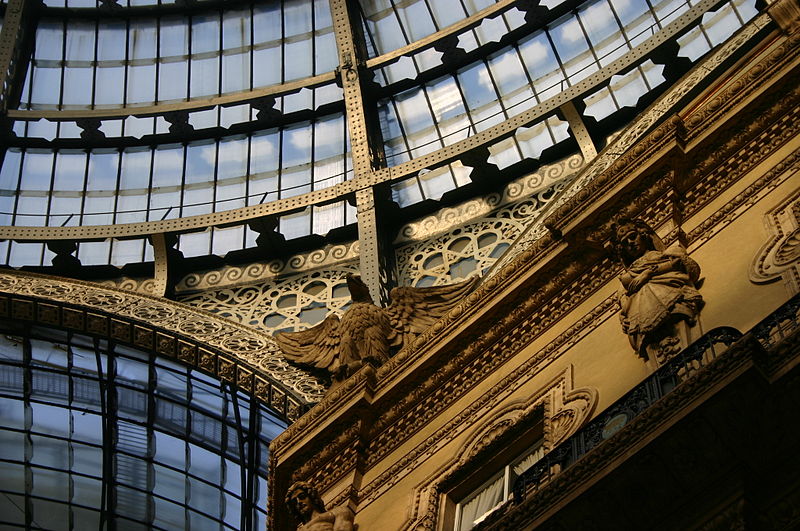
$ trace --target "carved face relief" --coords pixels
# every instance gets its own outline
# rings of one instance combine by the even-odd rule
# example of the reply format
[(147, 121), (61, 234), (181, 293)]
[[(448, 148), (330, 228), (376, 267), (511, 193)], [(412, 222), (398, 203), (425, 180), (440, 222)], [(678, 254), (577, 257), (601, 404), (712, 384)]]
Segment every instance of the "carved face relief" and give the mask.
[(313, 514), (314, 509), (314, 505), (312, 500), (308, 493), (305, 489), (296, 489), (291, 495), (288, 501), (289, 504), (295, 508), (297, 514), (303, 522), (307, 522)]
[(650, 240), (644, 232), (634, 225), (626, 224), (617, 228), (616, 236), (619, 243), (621, 252), (625, 254), (631, 260), (642, 256), (651, 246)]

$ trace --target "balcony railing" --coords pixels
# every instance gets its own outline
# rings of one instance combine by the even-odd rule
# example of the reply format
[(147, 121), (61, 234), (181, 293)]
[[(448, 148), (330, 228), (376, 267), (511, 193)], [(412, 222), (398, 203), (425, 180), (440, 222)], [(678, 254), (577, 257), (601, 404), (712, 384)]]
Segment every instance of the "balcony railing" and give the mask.
[[(568, 439), (548, 453), (538, 462), (519, 476), (513, 485), (513, 504), (519, 504), (555, 476), (567, 469), (604, 441), (612, 437), (626, 425), (685, 380), (691, 378), (695, 372), (712, 362), (743, 336), (739, 331), (730, 327), (714, 328), (689, 346)], [(798, 294), (754, 327), (750, 334), (766, 349), (772, 348), (799, 328), (800, 320), (800, 294)]]

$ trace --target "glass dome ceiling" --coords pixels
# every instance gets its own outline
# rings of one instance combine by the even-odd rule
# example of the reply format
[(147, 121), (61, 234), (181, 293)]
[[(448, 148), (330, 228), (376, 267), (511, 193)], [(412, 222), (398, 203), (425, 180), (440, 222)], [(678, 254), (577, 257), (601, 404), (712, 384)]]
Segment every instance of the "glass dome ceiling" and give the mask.
[[(387, 234), (421, 214), (494, 189), (545, 164), (577, 152), (590, 159), (611, 136), (703, 56), (757, 14), (754, 0), (709, 1), (663, 0), (512, 1), (378, 0), (195, 1), (191, 2), (47, 0), (41, 9), (28, 9), (23, 24), (5, 25), (3, 39), (18, 39), (19, 64), (8, 83), (8, 127), (0, 177), (0, 263), (15, 267), (48, 267), (55, 254), (45, 241), (74, 240), (81, 265), (117, 268), (156, 259), (147, 238), (156, 233), (173, 234), (184, 257), (250, 258), (259, 235), (252, 222), (269, 216), (290, 246), (265, 250), (278, 256), (368, 234), (355, 213), (378, 201)], [(368, 190), (373, 199), (359, 199), (358, 190)]]

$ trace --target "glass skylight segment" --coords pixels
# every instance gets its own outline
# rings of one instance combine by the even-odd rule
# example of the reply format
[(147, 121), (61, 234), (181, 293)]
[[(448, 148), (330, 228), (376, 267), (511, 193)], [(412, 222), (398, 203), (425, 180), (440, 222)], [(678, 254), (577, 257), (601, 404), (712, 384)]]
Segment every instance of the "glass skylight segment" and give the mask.
[(601, 66), (605, 66), (628, 51), (630, 47), (623, 36), (620, 26), (608, 0), (601, 0), (579, 10), (578, 15), (581, 24), (587, 35)]
[(482, 62), (478, 62), (458, 72), (458, 79), (466, 104), (469, 109), (471, 118), (475, 131), (481, 131), (501, 122), (505, 119), (490, 71), (486, 64)]
[(563, 69), (571, 85), (583, 79), (599, 68), (590, 48), (585, 34), (577, 17), (572, 14), (556, 22), (548, 32), (553, 43)]

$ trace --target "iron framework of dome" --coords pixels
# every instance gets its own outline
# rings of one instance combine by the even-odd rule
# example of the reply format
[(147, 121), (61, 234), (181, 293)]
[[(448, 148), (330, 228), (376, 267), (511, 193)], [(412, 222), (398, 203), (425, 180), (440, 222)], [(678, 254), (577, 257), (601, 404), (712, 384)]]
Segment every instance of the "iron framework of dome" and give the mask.
[[(18, 478), (0, 489), (9, 526), (49, 527), (31, 514), (48, 514), (74, 530), (89, 522), (168, 529), (180, 522), (197, 529), (261, 529), (266, 518), (266, 444), (325, 392), (319, 381), (282, 360), (269, 336), (276, 331), (303, 329), (348, 306), (345, 274), (359, 270), (376, 299), (385, 300), (391, 286), (444, 284), (477, 274), (488, 277), (541, 229), (541, 220), (592, 175), (590, 165), (614, 154), (619, 131), (647, 109), (650, 129), (668, 117), (668, 110), (648, 106), (759, 12), (756, 0), (591, 0), (587, 1), (473, 0), (289, 0), (283, 1), (1, 0), (0, 67), (3, 148), (0, 187), (0, 283), (7, 298), (2, 352), (3, 446), (23, 449), (2, 458), (3, 476)], [(100, 467), (82, 469), (81, 455), (100, 458)], [(701, 78), (682, 101), (704, 86)], [(153, 488), (173, 481), (174, 490)]]

